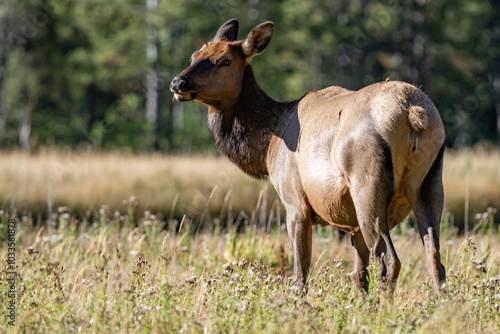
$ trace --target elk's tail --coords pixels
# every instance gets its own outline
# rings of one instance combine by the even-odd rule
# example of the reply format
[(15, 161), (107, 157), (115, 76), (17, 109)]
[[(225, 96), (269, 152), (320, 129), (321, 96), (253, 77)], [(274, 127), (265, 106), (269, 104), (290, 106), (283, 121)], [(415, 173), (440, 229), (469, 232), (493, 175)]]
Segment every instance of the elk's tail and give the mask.
[(427, 127), (428, 123), (428, 116), (425, 109), (422, 106), (413, 105), (408, 108), (408, 120), (413, 130), (410, 135), (411, 141), (411, 149), (410, 149), (412, 153), (418, 150), (419, 133)]
[(423, 130), (427, 127), (428, 123), (428, 117), (426, 113), (425, 109), (420, 106), (417, 106), (413, 105), (408, 108), (408, 120), (411, 126), (415, 132), (419, 132)]

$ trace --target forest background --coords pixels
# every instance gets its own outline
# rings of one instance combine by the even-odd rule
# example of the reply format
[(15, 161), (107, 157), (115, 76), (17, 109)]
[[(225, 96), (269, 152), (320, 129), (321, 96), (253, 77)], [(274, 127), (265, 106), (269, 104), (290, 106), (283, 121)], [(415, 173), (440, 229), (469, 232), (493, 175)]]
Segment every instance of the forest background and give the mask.
[[(0, 149), (2, 153), (0, 199), (3, 209), (14, 209), (30, 214), (51, 212), (60, 205), (69, 205), (73, 212), (98, 211), (102, 204), (118, 209), (122, 200), (136, 195), (143, 210), (149, 210), (180, 219), (185, 214), (198, 217), (227, 210), (224, 205), (234, 198), (234, 218), (241, 209), (249, 215), (263, 193), (269, 193), (269, 209), (276, 197), (271, 187), (250, 180), (219, 159), (199, 158), (173, 161), (173, 156), (219, 155), (206, 128), (206, 107), (198, 103), (174, 103), (168, 86), (172, 78), (188, 66), (190, 55), (211, 39), (220, 25), (232, 17), (240, 20), (240, 38), (244, 38), (251, 28), (267, 19), (275, 22), (275, 34), (266, 52), (252, 61), (258, 82), (271, 97), (277, 100), (294, 100), (311, 91), (337, 84), (353, 90), (386, 79), (407, 81), (422, 88), (438, 107), (446, 128), (446, 142), (450, 152), (445, 159), (446, 206), (461, 227), (489, 207), (500, 208), (499, 170), (500, 116), (500, 2), (492, 0), (405, 0), (305, 1), (291, 0), (271, 1), (247, 0), (183, 1), (161, 0), (4, 0), (0, 5)], [(460, 155), (454, 151), (468, 147), (468, 153)], [(19, 155), (18, 151), (30, 152), (31, 158)], [(153, 154), (164, 158), (145, 157)]]
[(483, 140), (499, 144), (500, 122), (500, 2), (492, 0), (419, 0), (299, 1), (219, 0), (215, 1), (129, 0), (4, 0), (0, 6), (0, 143), (2, 149), (20, 148), (32, 152), (42, 147), (76, 147), (89, 144), (96, 149), (113, 150), (177, 152), (190, 153), (216, 149), (209, 139), (206, 123), (205, 107), (196, 103), (174, 103), (168, 88), (171, 79), (189, 64), (189, 56), (210, 39), (221, 24), (232, 17), (240, 19), (240, 39), (258, 23), (268, 20), (275, 21), (275, 34), (267, 52), (253, 61), (257, 79), (270, 96), (278, 100), (295, 100), (309, 91), (337, 84), (353, 90), (387, 78), (406, 81), (419, 86), (429, 95), (439, 109), (445, 123), (448, 146), (468, 146)]

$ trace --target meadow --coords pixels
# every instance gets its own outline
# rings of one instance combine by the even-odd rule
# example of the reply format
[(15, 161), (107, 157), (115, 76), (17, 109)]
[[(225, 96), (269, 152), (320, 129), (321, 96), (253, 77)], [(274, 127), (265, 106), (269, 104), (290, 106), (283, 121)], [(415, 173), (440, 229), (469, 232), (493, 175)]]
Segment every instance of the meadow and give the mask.
[[(492, 333), (500, 331), (500, 254), (499, 231), (495, 228), (473, 234), (470, 238), (458, 236), (448, 229), (442, 231), (442, 258), (447, 270), (447, 281), (439, 298), (435, 296), (428, 277), (424, 252), (418, 234), (406, 224), (392, 234), (402, 264), (401, 274), (393, 298), (379, 284), (376, 267), (372, 267), (369, 293), (363, 299), (357, 296), (347, 274), (353, 268), (350, 241), (329, 228), (316, 228), (313, 242), (313, 263), (308, 292), (290, 282), (292, 259), (286, 231), (275, 229), (266, 233), (249, 224), (244, 233), (236, 233), (234, 228), (225, 231), (216, 229), (210, 233), (193, 234), (190, 221), (166, 223), (147, 213), (138, 221), (129, 220), (127, 212), (112, 217), (104, 212), (96, 221), (78, 221), (62, 208), (51, 217), (57, 221), (36, 227), (31, 219), (22, 219), (16, 234), (16, 270), (19, 274), (15, 328), (9, 325), (4, 315), (0, 324), (0, 333), (179, 333), (253, 333), (257, 332), (278, 333), (326, 332), (331, 333)], [(7, 266), (5, 260), (0, 274), (2, 314), (7, 310)], [(5, 234), (6, 219), (10, 217), (4, 213), (2, 224), (2, 245), (6, 243)], [(6, 248), (2, 247), (0, 258), (7, 259)], [(132, 214), (132, 205), (127, 211)]]
[[(270, 185), (250, 179), (219, 157), (168, 157), (156, 155), (138, 156), (89, 152), (48, 152), (31, 156), (15, 152), (1, 154), (0, 181), (2, 200), (0, 232), (0, 300), (1, 310), (0, 333), (143, 333), (219, 333), (293, 333), (316, 332), (341, 333), (494, 333), (500, 331), (500, 231), (495, 222), (498, 193), (500, 152), (484, 149), (446, 153), (444, 179), (447, 202), (441, 229), (441, 256), (448, 273), (441, 296), (436, 297), (430, 283), (423, 246), (410, 218), (390, 232), (403, 267), (394, 294), (390, 297), (378, 280), (376, 265), (371, 265), (370, 292), (362, 298), (357, 296), (348, 274), (352, 269), (351, 240), (331, 227), (315, 227), (313, 235), (313, 264), (307, 291), (291, 283), (293, 258), (283, 221), (284, 215)], [(17, 281), (15, 327), (9, 325), (6, 317), (9, 303), (8, 219), (16, 219), (15, 270), (19, 277)], [(466, 206), (470, 214), (468, 234), (459, 233), (460, 213)]]
[[(217, 218), (232, 222), (241, 214), (244, 219), (250, 219), (253, 211), (260, 224), (267, 224), (269, 216), (284, 219), (284, 213), (272, 185), (249, 177), (228, 161), (226, 157), (213, 155), (187, 156), (168, 156), (156, 154), (146, 154), (141, 156), (119, 153), (100, 153), (89, 148), (75, 151), (45, 151), (32, 155), (16, 152), (0, 153), (0, 208), (20, 215), (32, 216), (40, 223), (60, 206), (67, 206), (70, 213), (80, 217), (96, 216), (101, 209), (113, 211), (124, 209), (124, 205), (132, 196), (137, 202), (137, 212), (148, 211), (179, 220), (185, 215), (205, 225), (211, 225), (212, 219)], [(476, 222), (475, 216), (490, 207), (500, 208), (500, 149), (482, 146), (459, 151), (449, 150), (445, 154), (443, 177), (445, 192), (445, 212), (452, 225), (463, 228), (467, 211), (467, 221), (471, 230)], [(499, 221), (500, 211), (495, 216)]]

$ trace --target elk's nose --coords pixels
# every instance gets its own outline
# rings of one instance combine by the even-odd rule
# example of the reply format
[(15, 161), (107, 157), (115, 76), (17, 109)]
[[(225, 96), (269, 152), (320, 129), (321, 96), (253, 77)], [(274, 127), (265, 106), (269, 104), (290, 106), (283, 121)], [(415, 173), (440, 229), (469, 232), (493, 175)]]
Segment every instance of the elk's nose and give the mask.
[(176, 76), (172, 81), (170, 85), (170, 89), (172, 92), (176, 92), (179, 93), (185, 91), (188, 86), (189, 82), (189, 79), (185, 77), (180, 77)]

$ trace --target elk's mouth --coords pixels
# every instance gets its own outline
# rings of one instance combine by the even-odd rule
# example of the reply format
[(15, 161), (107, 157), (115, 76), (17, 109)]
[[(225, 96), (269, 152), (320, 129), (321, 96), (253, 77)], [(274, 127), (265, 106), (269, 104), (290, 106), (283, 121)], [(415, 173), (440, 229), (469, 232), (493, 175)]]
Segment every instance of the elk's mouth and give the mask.
[(174, 96), (176, 100), (180, 102), (184, 102), (193, 100), (197, 97), (198, 93), (199, 92), (174, 92)]

